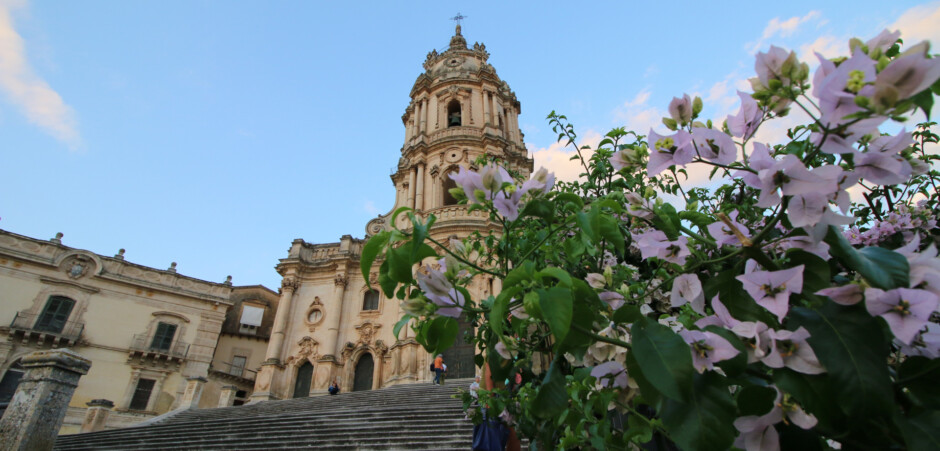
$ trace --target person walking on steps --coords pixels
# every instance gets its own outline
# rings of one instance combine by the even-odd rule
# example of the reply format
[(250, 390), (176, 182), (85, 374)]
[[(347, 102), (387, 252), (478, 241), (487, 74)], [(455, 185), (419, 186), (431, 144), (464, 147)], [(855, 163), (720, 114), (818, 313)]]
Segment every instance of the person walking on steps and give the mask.
[(442, 376), (444, 371), (444, 367), (443, 356), (440, 354), (438, 354), (434, 361), (434, 370), (435, 374), (434, 383), (437, 384), (442, 384)]

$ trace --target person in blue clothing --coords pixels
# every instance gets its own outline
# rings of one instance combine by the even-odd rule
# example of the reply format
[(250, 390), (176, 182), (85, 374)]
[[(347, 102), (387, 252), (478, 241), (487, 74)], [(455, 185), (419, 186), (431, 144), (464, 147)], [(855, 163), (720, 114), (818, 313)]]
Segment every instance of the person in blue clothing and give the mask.
[(337, 382), (335, 378), (334, 378), (330, 385), (328, 389), (329, 394), (331, 395), (335, 395), (339, 393), (340, 389)]

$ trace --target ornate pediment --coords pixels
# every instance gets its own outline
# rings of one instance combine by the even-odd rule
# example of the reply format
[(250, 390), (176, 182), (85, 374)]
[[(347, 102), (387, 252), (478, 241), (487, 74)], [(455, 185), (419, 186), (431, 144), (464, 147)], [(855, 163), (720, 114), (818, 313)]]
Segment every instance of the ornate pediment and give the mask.
[(370, 345), (372, 342), (379, 328), (381, 328), (381, 324), (377, 324), (370, 321), (365, 322), (355, 327), (359, 333), (360, 337), (359, 342), (366, 345)]

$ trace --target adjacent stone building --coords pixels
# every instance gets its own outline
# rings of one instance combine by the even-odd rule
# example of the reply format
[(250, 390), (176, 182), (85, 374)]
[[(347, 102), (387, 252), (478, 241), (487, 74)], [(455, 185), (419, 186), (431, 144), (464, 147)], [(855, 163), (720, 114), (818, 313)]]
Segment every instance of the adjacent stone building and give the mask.
[(133, 424), (179, 407), (189, 379), (207, 378), (199, 407), (218, 406), (223, 386), (236, 386), (246, 400), (254, 383), (253, 371), (260, 366), (277, 301), (276, 293), (259, 286), (233, 287), (230, 281), (213, 283), (177, 274), (175, 263), (163, 271), (125, 261), (123, 250), (110, 257), (63, 245), (61, 233), (51, 240), (36, 239), (0, 230), (0, 410), (9, 401), (23, 372), (21, 357), (38, 350), (69, 348), (92, 361), (90, 372), (79, 381), (61, 431), (78, 432), (85, 418), (89, 401), (107, 399), (115, 404), (104, 427), (111, 428)]
[[(283, 276), (279, 302), (266, 357), (256, 381), (252, 401), (308, 396), (325, 393), (330, 382), (335, 378), (344, 391), (374, 389), (382, 386), (430, 380), (428, 354), (417, 344), (406, 327), (398, 338), (392, 335), (393, 326), (403, 314), (397, 302), (368, 287), (360, 271), (359, 258), (365, 241), (346, 235), (338, 243), (312, 244), (300, 239), (293, 241), (287, 257), (281, 260), (276, 269)], [(410, 93), (411, 100), (402, 117), (406, 137), (396, 171), (391, 177), (397, 198), (389, 214), (377, 217), (366, 225), (367, 237), (389, 227), (390, 214), (401, 206), (412, 207), (422, 219), (433, 213), (438, 219), (431, 235), (441, 242), (492, 227), (486, 214), (479, 211), (468, 213), (447, 191), (456, 186), (449, 176), (461, 167), (471, 167), (475, 159), (483, 155), (496, 156), (525, 176), (532, 170), (517, 119), (522, 109), (515, 95), (487, 61), (490, 53), (478, 42), (469, 49), (458, 25), (446, 52), (430, 51)], [(474, 376), (473, 347), (460, 342), (445, 355), (451, 375), (461, 377)], [(499, 281), (481, 279), (474, 281), (474, 296), (486, 296), (499, 288)], [(373, 287), (377, 278), (377, 263), (370, 276)]]

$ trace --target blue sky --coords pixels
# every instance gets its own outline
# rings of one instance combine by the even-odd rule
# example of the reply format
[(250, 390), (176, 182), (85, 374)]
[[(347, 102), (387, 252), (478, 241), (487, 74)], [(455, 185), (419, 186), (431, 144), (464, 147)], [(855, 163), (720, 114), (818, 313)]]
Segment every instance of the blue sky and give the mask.
[(220, 283), (230, 273), (236, 285), (263, 284), (276, 289), (280, 280), (273, 268), (296, 237), (315, 243), (337, 241), (342, 234), (363, 237), (365, 222), (391, 208), (395, 193), (388, 177), (399, 156), (404, 137), (401, 117), (427, 51), (446, 48), (455, 24), (447, 19), (461, 11), (466, 40), (485, 43), (498, 74), (513, 88), (522, 104), (520, 123), (535, 161), (564, 175), (573, 173), (544, 118), (552, 110), (568, 115), (588, 143), (612, 127), (624, 125), (643, 131), (658, 123), (672, 97), (687, 92), (705, 98), (705, 115), (719, 121), (738, 107), (735, 92), (752, 73), (753, 54), (772, 43), (796, 50), (805, 61), (811, 49), (832, 56), (846, 52), (848, 37), (870, 38), (884, 28), (901, 29), (908, 41), (939, 40), (940, 2), (881, 1), (673, 2), (654, 7), (651, 2), (565, 3), (482, 2), (362, 3), (183, 1), (156, 2), (0, 0), (0, 229), (46, 240), (63, 231), (64, 244), (110, 256), (125, 247), (127, 260), (162, 269), (177, 261), (179, 273)]

